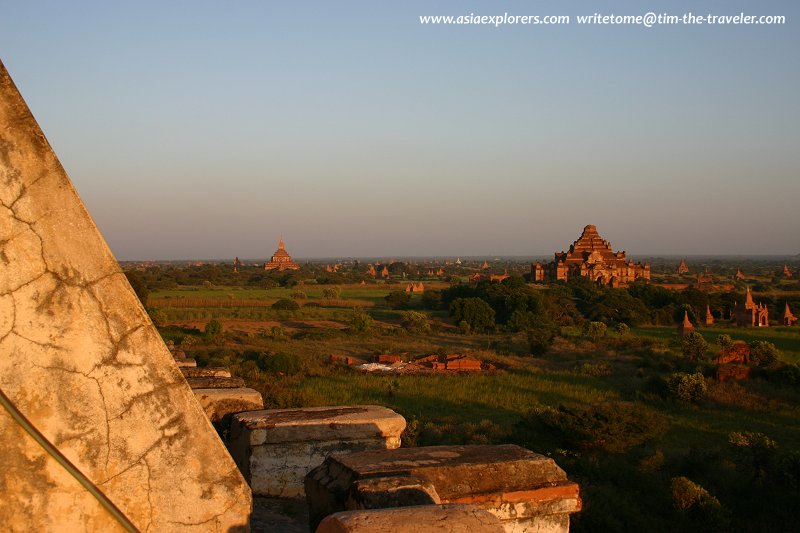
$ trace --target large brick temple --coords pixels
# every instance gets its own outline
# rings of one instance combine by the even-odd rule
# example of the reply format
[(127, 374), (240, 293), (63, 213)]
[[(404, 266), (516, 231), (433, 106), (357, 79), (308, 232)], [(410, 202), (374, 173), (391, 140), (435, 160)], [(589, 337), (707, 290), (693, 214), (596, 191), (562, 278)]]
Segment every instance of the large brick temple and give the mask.
[(543, 265), (538, 262), (531, 264), (531, 281), (558, 280), (567, 280), (572, 276), (584, 276), (596, 281), (616, 287), (624, 285), (639, 279), (650, 280), (650, 265), (646, 263), (634, 262), (627, 259), (625, 251), (614, 252), (609, 242), (603, 239), (599, 234), (595, 226), (590, 224), (585, 227), (581, 235), (570, 247), (568, 252), (557, 252), (553, 262)]
[(286, 270), (298, 270), (301, 266), (293, 261), (291, 257), (286, 250), (282, 238), (279, 242), (279, 246), (272, 256), (270, 261), (264, 264), (264, 270), (271, 270), (276, 269), (281, 271)]

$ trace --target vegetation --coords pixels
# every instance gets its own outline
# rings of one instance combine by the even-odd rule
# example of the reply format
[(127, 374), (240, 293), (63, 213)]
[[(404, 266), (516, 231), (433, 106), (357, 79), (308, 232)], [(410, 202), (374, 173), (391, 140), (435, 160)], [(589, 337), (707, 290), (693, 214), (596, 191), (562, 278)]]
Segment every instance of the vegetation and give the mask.
[[(268, 408), (341, 404), (382, 404), (400, 412), (409, 421), (403, 445), (516, 443), (553, 457), (581, 487), (584, 510), (573, 518), (572, 531), (727, 531), (794, 530), (800, 518), (797, 502), (800, 484), (800, 327), (734, 328), (725, 318), (744, 292), (743, 283), (730, 292), (667, 289), (641, 282), (624, 289), (602, 287), (582, 278), (550, 285), (528, 283), (517, 274), (501, 282), (465, 283), (470, 273), (461, 267), (447, 266), (445, 275), (454, 283), (426, 279), (423, 295), (406, 293), (398, 282), (427, 269), (404, 263), (392, 268), (390, 283), (365, 277), (363, 264), (331, 273), (313, 266), (282, 273), (243, 268), (235, 275), (218, 266), (149, 269), (137, 273), (149, 290), (150, 316), (158, 316), (161, 334), (203, 365), (226, 366), (263, 394)], [(436, 353), (463, 353), (496, 366), (497, 371), (467, 374), (371, 375), (331, 361), (331, 356), (369, 360), (374, 354), (403, 354), (404, 359)], [(718, 383), (712, 355), (730, 347), (734, 341), (745, 341), (751, 349), (751, 379)], [(773, 281), (771, 273), (762, 277), (757, 299), (770, 306), (771, 318), (780, 317), (786, 301), (800, 311), (800, 285)], [(682, 339), (675, 332), (675, 315), (689, 311), (697, 333)], [(707, 328), (696, 317), (704, 317), (707, 305), (715, 312), (716, 324)], [(306, 298), (293, 298), (292, 291), (305, 293)]]

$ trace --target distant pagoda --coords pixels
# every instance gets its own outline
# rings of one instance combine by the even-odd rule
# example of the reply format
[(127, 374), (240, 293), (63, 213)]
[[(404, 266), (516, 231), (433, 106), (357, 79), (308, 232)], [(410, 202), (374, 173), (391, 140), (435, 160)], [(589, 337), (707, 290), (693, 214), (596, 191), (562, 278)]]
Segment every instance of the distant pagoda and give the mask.
[(294, 262), (286, 250), (282, 239), (280, 239), (278, 248), (272, 256), (270, 261), (264, 264), (264, 270), (277, 270), (281, 271), (286, 270), (296, 270), (300, 269), (300, 265)]
[(681, 275), (690, 273), (689, 268), (684, 259), (681, 259), (680, 263), (677, 269), (677, 274)]
[(555, 253), (554, 261), (546, 265), (539, 263), (532, 263), (531, 268), (532, 280), (542, 279), (546, 275), (551, 280), (561, 280), (566, 281), (573, 276), (581, 276), (588, 277), (592, 280), (616, 287), (624, 285), (639, 279), (650, 280), (651, 268), (649, 264), (630, 261), (626, 257), (625, 251), (613, 251), (609, 242), (601, 238), (595, 225), (587, 225), (578, 239), (570, 247), (568, 252)]

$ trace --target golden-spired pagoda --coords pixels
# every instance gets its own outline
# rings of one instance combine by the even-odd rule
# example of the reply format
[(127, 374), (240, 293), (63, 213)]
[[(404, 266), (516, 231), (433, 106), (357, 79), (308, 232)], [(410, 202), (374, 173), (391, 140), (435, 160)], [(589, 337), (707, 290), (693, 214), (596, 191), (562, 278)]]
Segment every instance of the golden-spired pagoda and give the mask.
[(543, 278), (545, 273), (550, 280), (567, 280), (572, 276), (584, 276), (596, 281), (616, 287), (621, 286), (639, 279), (650, 279), (651, 268), (649, 264), (636, 262), (628, 260), (624, 251), (613, 252), (609, 242), (601, 238), (594, 225), (587, 225), (579, 238), (570, 247), (569, 251), (556, 253), (554, 261), (546, 265), (535, 262), (532, 266), (532, 279), (537, 280)]
[(287, 270), (297, 270), (301, 267), (297, 263), (293, 262), (292, 258), (285, 249), (284, 243), (282, 239), (280, 239), (278, 248), (272, 256), (270, 261), (264, 264), (264, 270), (272, 270), (276, 269), (280, 271)]

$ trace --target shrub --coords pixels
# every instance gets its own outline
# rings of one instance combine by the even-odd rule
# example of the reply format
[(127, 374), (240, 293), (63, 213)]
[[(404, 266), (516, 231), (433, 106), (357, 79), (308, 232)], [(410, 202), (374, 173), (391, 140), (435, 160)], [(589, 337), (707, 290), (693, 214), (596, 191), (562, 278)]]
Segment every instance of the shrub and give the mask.
[(678, 373), (672, 374), (667, 381), (670, 393), (675, 398), (679, 400), (691, 403), (698, 403), (704, 398), (707, 392), (707, 387), (705, 377), (699, 372), (694, 374)]
[(585, 335), (591, 339), (595, 343), (601, 338), (605, 336), (607, 331), (607, 327), (605, 323), (593, 321), (587, 324), (585, 330)]
[(752, 363), (758, 366), (769, 366), (775, 363), (778, 359), (779, 354), (778, 350), (774, 344), (766, 341), (753, 341), (750, 345), (750, 357)]
[(716, 343), (724, 354), (733, 344), (733, 340), (730, 335), (725, 334), (721, 334), (716, 337)]
[(423, 313), (412, 311), (406, 311), (402, 313), (402, 327), (407, 331), (414, 333), (425, 333), (430, 332), (431, 328), (427, 316)]
[(411, 294), (404, 291), (396, 290), (398, 291), (392, 291), (384, 298), (388, 306), (393, 309), (399, 309), (407, 307), (411, 300)]
[(339, 287), (325, 287), (322, 292), (323, 298), (328, 299), (339, 299), (341, 295), (341, 291)]
[(354, 309), (353, 315), (350, 320), (349, 327), (350, 331), (357, 334), (364, 333), (371, 329), (373, 322), (373, 318), (361, 309)]
[(157, 327), (161, 327), (165, 326), (168, 320), (166, 313), (162, 310), (156, 307), (148, 307), (146, 310), (151, 319), (153, 323)]
[(555, 328), (548, 325), (541, 325), (537, 326), (533, 326), (526, 330), (526, 335), (529, 349), (533, 355), (543, 355), (552, 345), (556, 335), (556, 332)]
[(442, 308), (442, 295), (441, 291), (437, 290), (425, 290), (422, 295), (422, 303), (424, 308), (432, 310), (437, 310)]
[(630, 328), (627, 324), (623, 323), (619, 323), (616, 327), (616, 331), (617, 333), (620, 337), (624, 337), (628, 336), (630, 332)]
[(749, 464), (754, 480), (760, 480), (765, 477), (774, 458), (777, 445), (775, 441), (764, 434), (759, 432), (754, 432), (746, 431), (744, 432), (733, 432), (728, 435), (729, 442), (738, 450), (745, 460), (744, 462)]
[(212, 319), (205, 326), (203, 335), (206, 341), (211, 342), (216, 342), (221, 340), (224, 334), (224, 330), (222, 325), (217, 319)]
[(691, 331), (685, 335), (681, 340), (681, 348), (683, 355), (692, 361), (698, 361), (704, 358), (709, 346), (701, 334)]
[(471, 331), (482, 332), (495, 326), (495, 311), (485, 301), (480, 298), (471, 297), (473, 298), (458, 298), (453, 301), (450, 306), (450, 314), (460, 326), (462, 321), (466, 323)]
[(601, 449), (611, 453), (620, 453), (650, 440), (664, 433), (668, 426), (666, 416), (641, 404), (617, 401), (591, 405), (574, 404), (560, 405), (556, 408), (546, 408), (538, 414), (539, 421), (546, 427), (557, 434), (566, 445), (573, 449)]
[(302, 300), (307, 299), (307, 295), (306, 293), (302, 291), (297, 290), (291, 292), (290, 297), (294, 300)]
[(282, 298), (275, 302), (271, 307), (276, 310), (295, 311), (300, 310), (300, 305), (295, 301), (291, 299)]
[(723, 508), (718, 499), (710, 494), (705, 488), (685, 477), (672, 478), (671, 488), (673, 505), (690, 519), (693, 530), (704, 531), (728, 531), (730, 518), (727, 511)]

